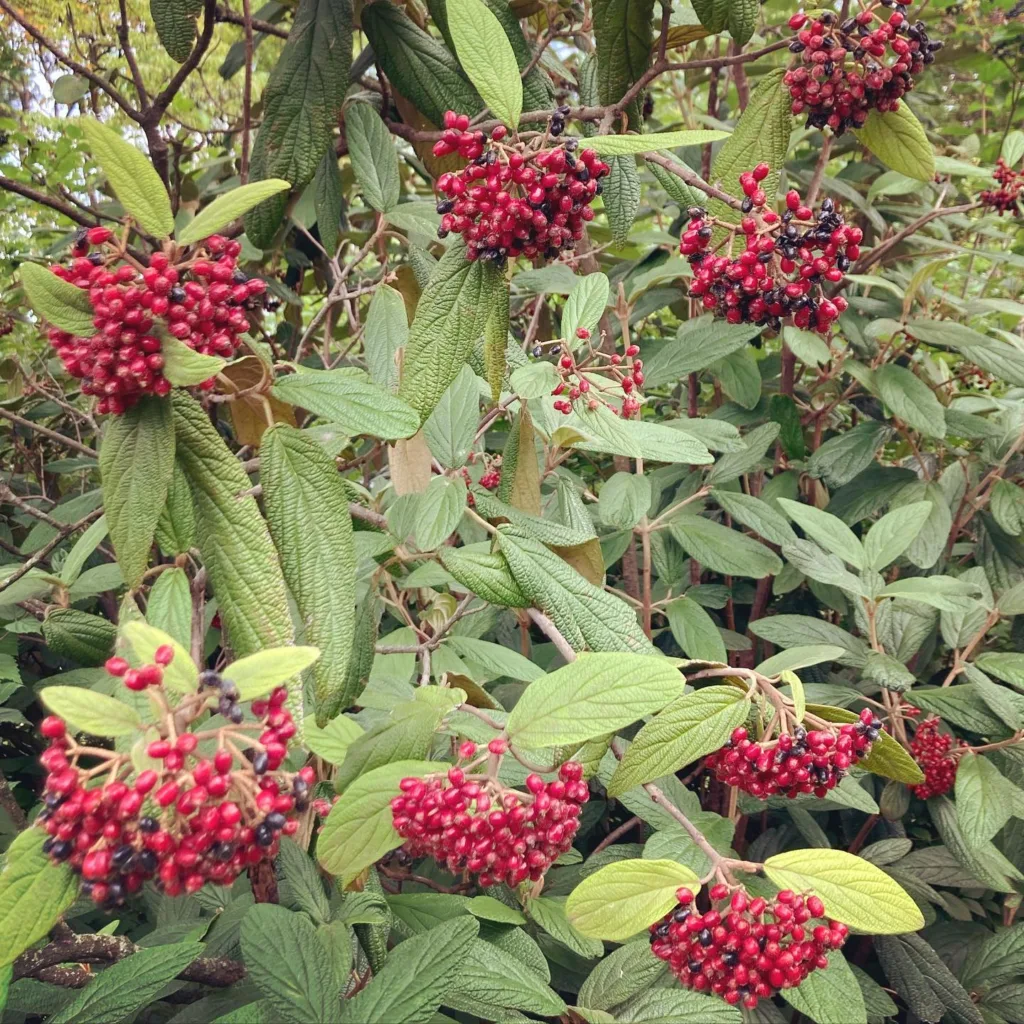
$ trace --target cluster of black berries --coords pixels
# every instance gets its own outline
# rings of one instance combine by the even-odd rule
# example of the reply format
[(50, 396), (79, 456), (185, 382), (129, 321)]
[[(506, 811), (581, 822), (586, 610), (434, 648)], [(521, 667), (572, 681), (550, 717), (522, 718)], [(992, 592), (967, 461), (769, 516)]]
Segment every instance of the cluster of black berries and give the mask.
[(1024, 197), (1024, 171), (1015, 171), (1000, 156), (993, 176), (999, 185), (999, 189), (983, 190), (979, 196), (982, 204), (998, 211), (999, 216), (1008, 211), (1021, 215), (1021, 201)]
[(235, 683), (213, 670), (205, 670), (200, 673), (198, 681), (201, 688), (208, 688), (218, 692), (218, 712), (234, 724), (240, 724), (244, 719), (244, 711), (239, 702), (239, 692)]
[[(791, 316), (795, 325), (828, 335), (835, 320), (849, 305), (840, 294), (830, 298), (823, 291), (824, 283), (838, 284), (860, 253), (861, 229), (846, 224), (830, 198), (823, 200), (816, 216), (794, 189), (785, 196), (786, 212), (781, 216), (766, 207), (766, 196), (760, 185), (770, 171), (763, 162), (739, 178), (745, 198), (742, 203), (743, 218), (738, 226), (711, 219), (703, 208), (690, 208), (688, 229), (681, 236), (680, 251), (695, 269), (689, 293), (702, 301), (703, 308), (732, 323), (753, 323), (779, 329), (783, 319)], [(727, 251), (709, 250), (715, 223), (728, 228)], [(745, 237), (744, 251), (733, 257), (732, 246), (737, 232)]]
[[(48, 336), (69, 374), (82, 380), (82, 393), (99, 397), (98, 412), (122, 414), (145, 394), (166, 395), (172, 386), (163, 373), (164, 361), (161, 329), (202, 354), (231, 357), (250, 326), (248, 314), (262, 307), (266, 284), (261, 278), (250, 278), (236, 266), (241, 244), (218, 235), (207, 237), (196, 254), (175, 264), (165, 251), (152, 254), (145, 268), (131, 257), (107, 227), (94, 227), (80, 234), (73, 247), (69, 265), (52, 265), (53, 274), (88, 292), (96, 332), (87, 338), (51, 328)], [(199, 386), (206, 390), (215, 386), (212, 378)]]
[(676, 894), (678, 906), (649, 928), (652, 953), (669, 965), (673, 973), (686, 988), (718, 995), (728, 1003), (752, 1009), (781, 990), (798, 987), (812, 971), (828, 967), (827, 953), (842, 947), (849, 933), (846, 924), (823, 920), (811, 928), (811, 921), (824, 918), (826, 908), (817, 896), (806, 897), (784, 889), (772, 901), (750, 896), (740, 888), (730, 894), (726, 886), (720, 883), (708, 891), (714, 907), (703, 914), (695, 907), (693, 891), (681, 887)]
[[(489, 138), (482, 132), (469, 132), (466, 116), (447, 112), (441, 140), (434, 147), (435, 154), (441, 156), (456, 152), (471, 162), (460, 173), (446, 172), (437, 179), (437, 190), (443, 197), (436, 206), (442, 218), (438, 233), (442, 239), (452, 232), (460, 233), (467, 243), (467, 259), (489, 259), (499, 266), (517, 257), (554, 259), (582, 238), (585, 223), (593, 218), (592, 201), (601, 191), (600, 179), (609, 174), (609, 167), (591, 150), (578, 151), (578, 140), (569, 138), (555, 149), (545, 146), (546, 136), (530, 144), (504, 142), (508, 132), (502, 125), (494, 129)], [(559, 136), (564, 129), (564, 114), (556, 113), (549, 124), (549, 136)]]
[(930, 41), (923, 22), (908, 23), (906, 6), (887, 0), (867, 5), (857, 14), (839, 24), (836, 14), (824, 12), (812, 20), (806, 13), (794, 14), (788, 24), (797, 34), (789, 49), (800, 56), (798, 62), (785, 73), (784, 81), (791, 93), (793, 114), (807, 113), (807, 125), (819, 128), (829, 127), (836, 135), (864, 125), (870, 110), (896, 111), (901, 97), (914, 88), (914, 77), (934, 60), (934, 54), (943, 44), (939, 41)]
[(871, 746), (881, 733), (881, 723), (869, 709), (863, 709), (857, 722), (844, 724), (837, 728), (824, 723), (817, 729), (807, 730), (802, 725), (774, 737), (765, 737), (759, 742), (750, 739), (747, 729), (740, 727), (734, 730), (727, 745), (708, 756), (704, 764), (721, 781), (761, 799), (780, 794), (791, 798), (810, 793), (823, 799), (858, 761), (868, 756)]

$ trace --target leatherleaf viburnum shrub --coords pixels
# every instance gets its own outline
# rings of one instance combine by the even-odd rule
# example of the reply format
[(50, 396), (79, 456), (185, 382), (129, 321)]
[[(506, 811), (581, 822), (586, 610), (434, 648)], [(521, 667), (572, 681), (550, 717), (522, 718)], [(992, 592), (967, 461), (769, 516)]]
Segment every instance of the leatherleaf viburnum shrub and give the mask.
[(1024, 0), (855, 0), (826, 6), (753, 0), (604, 0), (546, 4), (497, 0), (98, 3), (0, 2), (0, 962), (0, 1024), (244, 1022), (306, 1024), (653, 1024), (1019, 1024), (1024, 980), (1024, 233)]

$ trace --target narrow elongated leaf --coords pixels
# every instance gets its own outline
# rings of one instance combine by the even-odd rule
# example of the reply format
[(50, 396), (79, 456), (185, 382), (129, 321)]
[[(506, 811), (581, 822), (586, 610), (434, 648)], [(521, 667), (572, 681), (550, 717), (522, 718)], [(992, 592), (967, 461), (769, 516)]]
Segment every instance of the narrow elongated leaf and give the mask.
[(673, 860), (622, 860), (605, 866), (589, 876), (573, 890), (566, 903), (566, 914), (570, 921), (582, 934), (610, 941), (622, 941), (642, 931), (677, 904), (676, 890), (682, 886), (695, 887), (699, 876), (683, 865)]
[[(648, 68), (651, 57), (653, 0), (599, 0), (592, 7), (593, 26), (596, 43), (596, 72), (597, 100), (602, 104), (618, 103), (631, 86)], [(626, 110), (629, 125), (637, 126), (641, 123), (639, 100), (634, 100)]]
[(611, 135), (590, 137), (585, 146), (603, 156), (629, 155), (656, 151), (684, 146), (694, 146), (712, 143), (730, 137), (728, 132), (717, 130), (694, 130), (690, 131), (673, 131), (652, 133), (648, 135)]
[(63, 718), (77, 729), (97, 736), (114, 737), (134, 734), (143, 728), (142, 720), (134, 709), (120, 700), (76, 686), (49, 686), (40, 690), (40, 699), (51, 712)]
[(166, 501), (174, 470), (175, 438), (170, 403), (163, 399), (150, 397), (143, 399), (121, 416), (112, 418), (107, 422), (100, 452), (105, 517), (124, 578), (129, 586), (138, 586), (146, 569), (158, 522)]
[(770, 549), (741, 533), (701, 516), (693, 515), (681, 515), (671, 520), (669, 527), (673, 537), (686, 551), (702, 565), (717, 572), (725, 574), (756, 578), (777, 574), (782, 571), (782, 562)]
[(36, 314), (60, 330), (76, 335), (86, 337), (93, 335), (96, 331), (93, 321), (94, 313), (87, 289), (82, 289), (58, 277), (47, 268), (31, 263), (23, 263), (19, 269), (22, 284), (30, 305)]
[(609, 796), (618, 796), (634, 786), (671, 774), (724, 745), (734, 729), (745, 721), (750, 710), (741, 689), (729, 686), (711, 686), (679, 698), (658, 714), (640, 730), (619, 764), (608, 787)]
[(1013, 787), (993, 764), (983, 756), (969, 753), (959, 759), (955, 783), (957, 817), (960, 829), (966, 841), (973, 846), (978, 846), (993, 838), (1009, 818), (1013, 807)]
[(401, 185), (398, 158), (392, 137), (377, 112), (367, 103), (353, 103), (345, 111), (345, 126), (350, 158), (358, 186), (369, 205), (379, 212), (386, 213), (398, 204), (401, 193)]
[(179, 235), (177, 240), (180, 245), (189, 245), (221, 230), (264, 200), (290, 189), (290, 182), (277, 178), (269, 178), (240, 186), (219, 196), (196, 216)]
[(509, 127), (517, 128), (523, 104), (523, 86), (519, 68), (512, 46), (499, 21), (481, 0), (447, 0), (448, 25), (459, 61), (483, 100), (494, 114)]
[(174, 229), (174, 220), (169, 197), (163, 183), (149, 159), (134, 146), (127, 142), (114, 130), (90, 118), (84, 118), (79, 122), (91, 152), (126, 211), (135, 219), (144, 230), (160, 239), (168, 238)]
[(396, 389), (398, 381), (398, 371), (395, 361), (396, 351), (405, 345), (408, 339), (408, 323), (404, 301), (400, 293), (386, 284), (374, 291), (364, 325), (363, 343), (368, 370), (373, 381), (391, 391)]
[(576, 333), (581, 328), (591, 333), (595, 331), (608, 303), (610, 290), (608, 278), (602, 273), (598, 272), (578, 279), (568, 296), (562, 313), (561, 328), (562, 337), (566, 339), (569, 345), (574, 347), (577, 343)]
[(894, 934), (917, 930), (924, 926), (924, 918), (911, 898), (893, 879), (871, 863), (844, 851), (813, 849), (792, 851), (769, 857), (764, 863), (765, 873), (778, 887), (817, 894), (825, 904), (826, 915), (856, 928), (878, 935)]
[(160, 573), (151, 587), (147, 603), (146, 618), (148, 624), (161, 630), (186, 649), (191, 639), (191, 623), (192, 605), (189, 579), (183, 569), (175, 567)]
[(522, 592), (503, 555), (499, 553), (471, 552), (464, 549), (442, 547), (439, 552), (440, 563), (464, 587), (481, 598), (500, 607), (526, 608), (530, 606), (530, 599)]
[(845, 653), (844, 648), (827, 644), (820, 645), (795, 646), (760, 663), (755, 670), (766, 676), (774, 676), (811, 666), (840, 660)]
[(265, 433), (261, 452), (261, 472), (269, 528), (281, 557), (284, 576), (305, 625), (304, 637), (323, 654), (314, 668), (317, 723), (323, 725), (351, 703), (357, 695), (348, 683), (348, 669), (355, 628), (356, 559), (346, 491), (331, 458), (305, 433), (280, 424)]
[(642, 655), (605, 653), (583, 655), (574, 662), (531, 683), (509, 716), (507, 731), (512, 740), (527, 748), (579, 742), (612, 732), (667, 704), (682, 692), (683, 678), (675, 667), (663, 660)]

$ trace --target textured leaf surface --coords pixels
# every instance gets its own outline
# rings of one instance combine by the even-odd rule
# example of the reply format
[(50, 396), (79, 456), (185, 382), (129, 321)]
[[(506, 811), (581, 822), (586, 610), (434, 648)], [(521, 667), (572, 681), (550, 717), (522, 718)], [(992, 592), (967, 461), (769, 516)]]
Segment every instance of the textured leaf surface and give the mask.
[(144, 230), (161, 239), (169, 237), (175, 225), (168, 194), (150, 159), (109, 127), (89, 118), (83, 118), (80, 123), (92, 155), (96, 160), (125, 210), (135, 219)]
[(643, 655), (619, 653), (585, 654), (574, 662), (532, 682), (517, 703), (509, 717), (507, 728), (510, 738), (527, 748), (579, 742), (615, 731), (664, 706), (680, 694), (683, 686), (683, 677), (673, 665), (664, 660)]
[(107, 422), (100, 451), (100, 467), (103, 485), (104, 513), (125, 582), (132, 587), (139, 585), (149, 561), (149, 555), (160, 516), (164, 508), (174, 469), (175, 439), (170, 403), (160, 398), (145, 398), (121, 416), (111, 417)]
[(241, 657), (267, 646), (283, 646), (292, 640), (292, 629), (280, 562), (253, 496), (237, 496), (250, 488), (250, 481), (197, 402), (181, 393), (173, 398), (178, 460), (187, 475), (197, 514), (197, 540), (233, 650)]
[[(647, 70), (650, 60), (652, 37), (653, 0), (598, 0), (592, 8), (597, 60), (596, 79), (598, 99), (601, 104), (613, 104), (619, 102), (634, 82)], [(640, 104), (635, 100), (626, 111), (630, 126), (640, 125)]]
[(499, 290), (505, 287), (500, 273), (489, 260), (466, 260), (464, 243), (458, 242), (449, 246), (434, 272), (419, 301), (404, 359), (399, 396), (418, 412), (422, 421), (430, 414), (459, 371), (477, 340), (484, 334), (486, 321)]
[(269, 526), (281, 559), (285, 580), (298, 606), (306, 640), (320, 649), (322, 655), (314, 667), (317, 723), (323, 725), (351, 703), (357, 694), (346, 684), (355, 626), (355, 593), (356, 559), (346, 492), (333, 461), (319, 444), (295, 428), (279, 425), (264, 434), (261, 459), (261, 476)]
[(935, 175), (935, 164), (934, 151), (920, 123), (906, 102), (901, 102), (897, 110), (885, 112), (871, 110), (864, 127), (854, 132), (860, 142), (890, 168), (917, 180), (931, 182)]
[(677, 903), (675, 893), (680, 886), (694, 886), (699, 878), (687, 867), (672, 860), (623, 860), (607, 865), (588, 877), (572, 891), (566, 903), (567, 918), (582, 934), (610, 941), (623, 941), (645, 929)]
[(967, 842), (973, 846), (981, 845), (994, 837), (1007, 821), (1013, 808), (1012, 786), (989, 759), (975, 754), (966, 754), (958, 760), (955, 788), (957, 816), (961, 831)]
[(150, 0), (149, 7), (151, 17), (161, 43), (169, 56), (180, 65), (187, 59), (195, 41), (197, 30), (196, 19), (202, 8), (202, 3), (195, 0)]
[(19, 269), (21, 280), (29, 302), (36, 314), (61, 330), (80, 336), (87, 337), (95, 334), (96, 329), (92, 322), (94, 315), (87, 291), (59, 278), (47, 268), (31, 263), (23, 263)]
[(523, 86), (518, 63), (510, 41), (497, 18), (481, 0), (447, 0), (448, 25), (459, 61), (483, 100), (494, 115), (511, 128), (517, 128), (523, 104)]
[(770, 857), (764, 862), (766, 875), (779, 887), (793, 889), (798, 892), (813, 892), (823, 900), (828, 916), (871, 934), (883, 935), (914, 931), (924, 926), (924, 918), (910, 896), (889, 876), (868, 861), (840, 850), (809, 849), (792, 851)]
[(379, 212), (386, 213), (397, 205), (401, 192), (401, 185), (397, 153), (389, 131), (374, 108), (367, 103), (360, 102), (350, 105), (345, 111), (345, 127), (349, 148), (349, 155), (359, 188), (369, 205)]
[(42, 625), (43, 636), (47, 644), (54, 652), (67, 659), (88, 666), (99, 665), (111, 655), (117, 629), (112, 623), (102, 617), (71, 608), (51, 608)]
[(944, 409), (930, 387), (909, 369), (893, 364), (880, 366), (875, 372), (874, 379), (883, 400), (893, 414), (909, 426), (928, 437), (941, 438), (945, 436), (946, 428)]
[(813, 971), (798, 987), (783, 990), (783, 998), (796, 1010), (818, 1024), (867, 1024), (867, 1012), (859, 984), (850, 966), (840, 951), (834, 951), (829, 956), (828, 968)]
[(693, 558), (708, 568), (727, 574), (756, 578), (777, 574), (782, 571), (782, 562), (770, 549), (745, 535), (704, 517), (692, 515), (681, 515), (671, 521), (669, 528), (674, 538)]
[(653, 133), (646, 135), (618, 135), (596, 136), (589, 139), (586, 144), (586, 148), (591, 149), (603, 156), (614, 156), (645, 153), (685, 146), (703, 145), (728, 138), (729, 132), (717, 130), (696, 130), (692, 131), (673, 131)]
[(502, 554), (481, 552), (445, 547), (439, 551), (440, 562), (457, 581), (478, 596), (501, 607), (529, 607), (530, 599), (522, 592)]

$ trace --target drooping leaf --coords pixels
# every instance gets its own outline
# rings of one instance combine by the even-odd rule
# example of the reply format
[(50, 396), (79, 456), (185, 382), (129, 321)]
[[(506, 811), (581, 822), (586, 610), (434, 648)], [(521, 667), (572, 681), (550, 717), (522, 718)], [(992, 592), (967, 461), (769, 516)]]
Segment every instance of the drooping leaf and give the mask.
[[(598, 100), (601, 104), (616, 104), (622, 99), (630, 87), (648, 68), (651, 56), (653, 0), (599, 0), (592, 7), (593, 28), (596, 44), (596, 80)], [(625, 112), (630, 126), (639, 127), (641, 122), (639, 101), (634, 99)]]
[(890, 168), (917, 180), (931, 182), (935, 175), (935, 164), (934, 151), (920, 123), (905, 101), (894, 111), (871, 110), (863, 127), (854, 132), (861, 143)]
[(195, 42), (197, 31), (197, 18), (203, 7), (201, 0), (150, 0), (149, 10), (161, 44), (167, 53), (176, 63), (183, 64), (188, 57)]
[(277, 178), (268, 178), (240, 186), (219, 196), (196, 216), (179, 235), (177, 240), (180, 245), (188, 245), (201, 240), (221, 230), (261, 202), (289, 189), (290, 182)]
[(58, 277), (47, 268), (31, 263), (23, 263), (19, 269), (22, 283), (29, 303), (37, 315), (61, 330), (79, 336), (87, 337), (93, 335), (96, 329), (93, 323), (94, 312), (86, 289), (82, 289)]
[(371, 208), (385, 214), (398, 204), (401, 193), (401, 185), (398, 158), (392, 137), (378, 114), (370, 104), (361, 102), (350, 105), (345, 112), (345, 127), (352, 167), (360, 190)]

